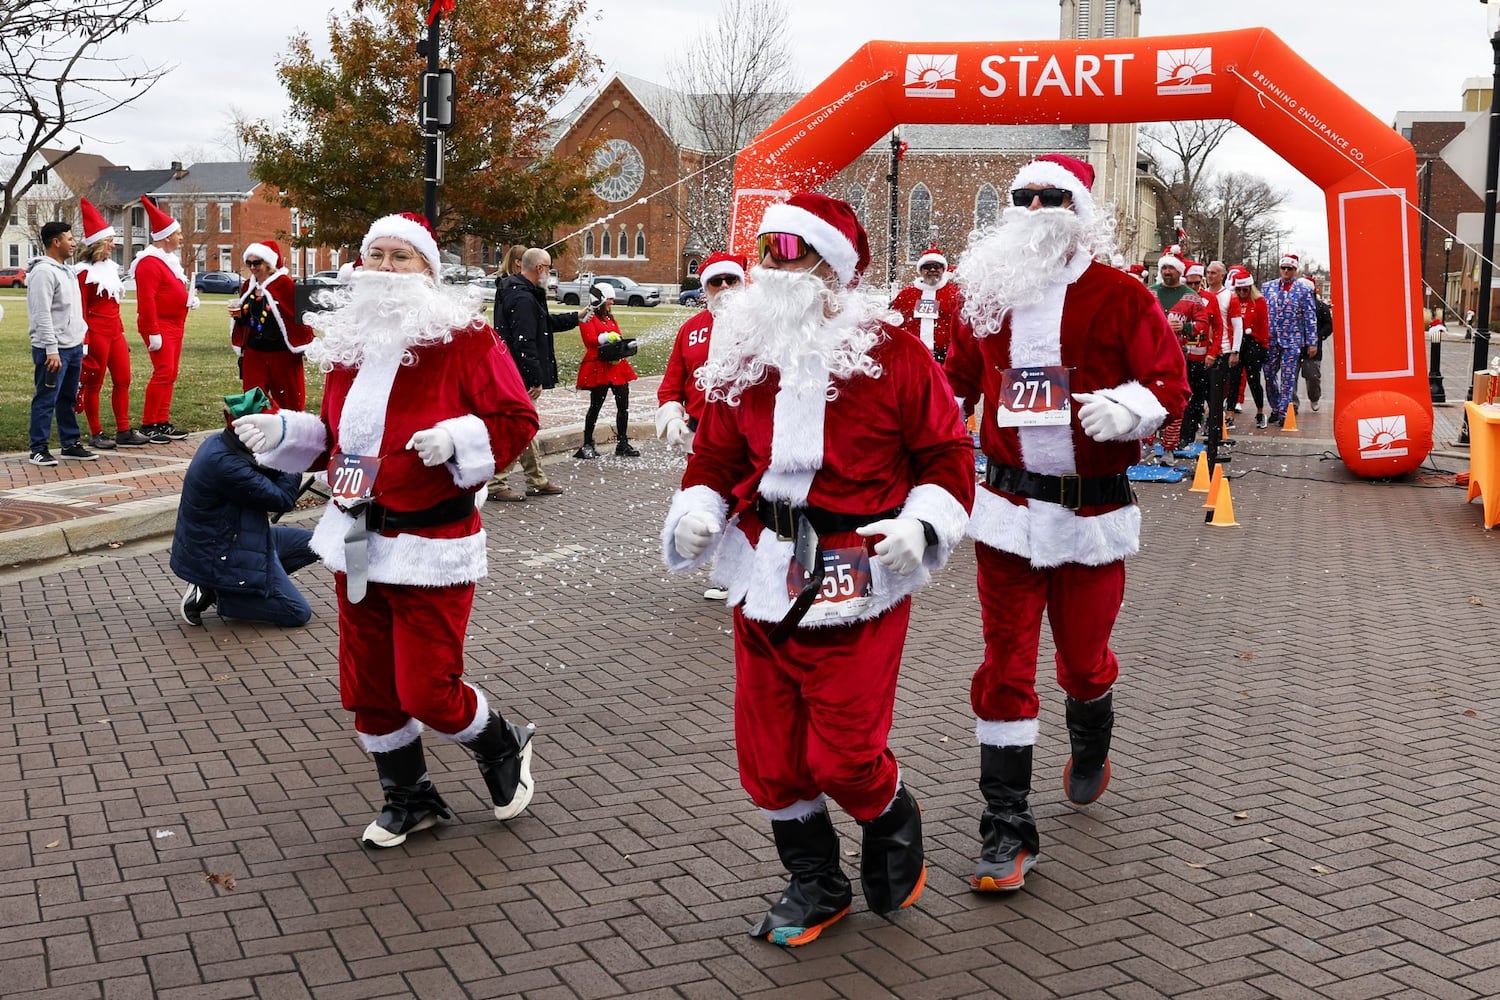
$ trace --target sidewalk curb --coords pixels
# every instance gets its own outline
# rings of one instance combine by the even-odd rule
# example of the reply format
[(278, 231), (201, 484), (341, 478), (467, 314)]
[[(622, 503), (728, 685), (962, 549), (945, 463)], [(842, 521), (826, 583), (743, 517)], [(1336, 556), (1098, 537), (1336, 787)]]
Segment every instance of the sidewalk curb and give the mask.
[[(179, 496), (150, 497), (133, 503), (130, 510), (116, 510), (87, 517), (0, 533), (0, 567), (13, 568), (93, 552), (131, 542), (170, 537), (174, 533)], [(573, 453), (583, 442), (582, 424), (545, 429), (537, 434), (537, 441), (543, 457)], [(649, 422), (631, 422), (632, 440), (654, 438), (654, 424)], [(596, 429), (596, 443), (601, 446), (615, 442), (613, 425)]]

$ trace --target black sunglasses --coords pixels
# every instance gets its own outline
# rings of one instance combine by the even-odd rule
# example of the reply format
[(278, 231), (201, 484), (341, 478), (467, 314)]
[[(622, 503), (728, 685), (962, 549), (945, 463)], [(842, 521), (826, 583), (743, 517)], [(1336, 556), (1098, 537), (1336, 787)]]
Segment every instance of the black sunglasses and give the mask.
[(1295, 271), (1297, 268), (1293, 266), (1285, 265), (1281, 265), (1280, 269), (1286, 271)]
[(740, 278), (735, 275), (721, 274), (710, 277), (705, 283), (710, 287), (718, 287), (722, 285), (734, 286), (740, 284)]
[(1070, 197), (1070, 192), (1064, 189), (1053, 187), (1036, 189), (1028, 188), (1014, 189), (1011, 193), (1013, 202), (1016, 207), (1029, 207), (1034, 199), (1040, 199), (1042, 207), (1055, 208), (1062, 207), (1064, 200)]

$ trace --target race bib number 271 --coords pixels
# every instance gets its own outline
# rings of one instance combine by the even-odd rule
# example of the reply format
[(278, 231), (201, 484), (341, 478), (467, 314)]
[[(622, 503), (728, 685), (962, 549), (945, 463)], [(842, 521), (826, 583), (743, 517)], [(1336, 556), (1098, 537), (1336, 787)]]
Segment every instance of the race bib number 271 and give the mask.
[(1050, 426), (1069, 424), (1071, 419), (1071, 405), (1069, 369), (1062, 366), (1040, 366), (1042, 367), (1004, 369), (1001, 373), (1000, 390), (993, 409), (996, 425), (1003, 427)]

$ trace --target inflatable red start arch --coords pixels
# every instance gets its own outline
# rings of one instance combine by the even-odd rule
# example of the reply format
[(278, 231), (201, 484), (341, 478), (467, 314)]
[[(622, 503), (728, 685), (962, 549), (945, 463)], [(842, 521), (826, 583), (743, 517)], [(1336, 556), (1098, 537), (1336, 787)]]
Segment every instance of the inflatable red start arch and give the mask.
[(731, 245), (750, 249), (765, 205), (827, 181), (899, 124), (1123, 123), (1191, 119), (1232, 119), (1325, 190), (1334, 312), (1335, 441), (1341, 458), (1354, 474), (1374, 479), (1415, 471), (1431, 450), (1433, 426), (1414, 256), (1416, 161), (1413, 146), (1309, 66), (1268, 29), (1246, 29), (1208, 34), (1093, 40), (942, 43), (870, 42), (764, 132), (737, 159)]

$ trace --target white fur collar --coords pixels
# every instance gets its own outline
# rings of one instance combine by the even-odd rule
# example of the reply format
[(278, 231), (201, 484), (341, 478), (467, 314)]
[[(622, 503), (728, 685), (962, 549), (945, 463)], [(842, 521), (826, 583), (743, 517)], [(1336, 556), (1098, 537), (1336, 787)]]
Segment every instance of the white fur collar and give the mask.
[(138, 266), (145, 258), (154, 257), (164, 262), (174, 275), (186, 285), (188, 281), (179, 257), (175, 254), (167, 254), (154, 244), (150, 244), (138, 253), (132, 262), (129, 271), (129, 277), (134, 278)]
[(100, 296), (108, 296), (118, 301), (123, 291), (123, 281), (118, 264), (112, 259), (106, 258), (102, 261), (80, 264), (76, 270), (84, 279), (86, 284), (97, 286)]
[[(1060, 282), (1047, 290), (1041, 303), (1013, 310), (1010, 319), (1010, 366), (1018, 368), (1062, 365), (1060, 339), (1063, 308), (1068, 285)], [(1018, 428), (1023, 464), (1027, 470), (1050, 475), (1068, 474), (1076, 471), (1071, 425), (1041, 427)]]
[[(279, 277), (290, 274), (285, 268), (280, 268), (271, 274), (263, 284), (258, 282), (253, 274), (249, 277), (246, 290), (239, 298), (241, 305), (249, 298), (252, 293), (261, 292), (270, 301), (274, 303), (274, 298), (269, 291), (269, 285)], [(273, 303), (272, 308), (275, 312), (275, 307)]]
[[(788, 495), (773, 498), (805, 503), (813, 475), (821, 467), (823, 459), (825, 418), (829, 381), (826, 372), (811, 387), (800, 391), (783, 386), (777, 392), (774, 409), (771, 455), (767, 473), (762, 482), (762, 492), (769, 496), (783, 493)], [(820, 364), (814, 358), (804, 364)]]
[(347, 454), (373, 456), (380, 454), (388, 403), (394, 381), (401, 365), (402, 352), (392, 351), (385, 357), (367, 358), (356, 373), (345, 401), (339, 421), (339, 449)]

